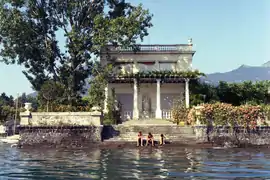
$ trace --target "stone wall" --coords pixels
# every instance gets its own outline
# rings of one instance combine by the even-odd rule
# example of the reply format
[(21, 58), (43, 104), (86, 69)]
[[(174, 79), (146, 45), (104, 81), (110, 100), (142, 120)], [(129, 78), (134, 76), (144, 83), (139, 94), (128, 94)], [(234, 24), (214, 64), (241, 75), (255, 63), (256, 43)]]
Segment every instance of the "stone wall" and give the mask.
[(38, 146), (43, 144), (47, 145), (66, 146), (81, 146), (95, 144), (94, 142), (98, 142), (102, 141), (101, 133), (103, 128), (101, 118), (101, 112), (96, 111), (90, 112), (30, 112), (28, 109), (27, 111), (20, 113), (20, 122), (19, 133), (21, 138), (19, 144), (21, 146), (31, 146), (36, 145)]
[(194, 130), (196, 137), (196, 139), (198, 143), (206, 143), (211, 142), (211, 143), (223, 146), (235, 146), (256, 145), (270, 145), (270, 127), (266, 126), (259, 126), (254, 129), (248, 129), (241, 127), (237, 127), (233, 128), (229, 126), (220, 126), (216, 127), (210, 126), (196, 126), (195, 125)]
[(101, 117), (101, 113), (99, 112), (34, 112), (30, 113), (26, 112), (20, 113), (21, 117), (21, 125), (40, 126), (58, 126), (64, 125), (89, 126), (98, 126), (102, 124)]
[(20, 126), (19, 129), (19, 133), (21, 138), (19, 144), (21, 146), (32, 146), (36, 145), (38, 146), (44, 144), (46, 145), (65, 146), (69, 147), (74, 146), (81, 146), (94, 144), (96, 144), (92, 142), (99, 142), (102, 140), (101, 135), (103, 127), (104, 126)]

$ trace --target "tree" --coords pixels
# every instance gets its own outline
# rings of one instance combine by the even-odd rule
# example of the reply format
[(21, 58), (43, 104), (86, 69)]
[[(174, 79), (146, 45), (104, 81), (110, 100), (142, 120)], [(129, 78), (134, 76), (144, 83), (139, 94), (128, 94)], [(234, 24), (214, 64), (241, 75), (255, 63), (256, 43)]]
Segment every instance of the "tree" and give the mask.
[(6, 93), (2, 93), (0, 96), (0, 106), (13, 106), (14, 105), (14, 101), (12, 96), (7, 96)]
[(40, 91), (43, 83), (49, 80), (63, 84), (66, 92), (68, 103), (72, 105), (80, 93), (84, 92), (85, 79), (91, 75), (93, 62), (93, 57), (99, 57), (101, 48), (108, 44), (118, 45), (124, 47), (134, 47), (138, 38), (142, 39), (148, 35), (147, 29), (152, 26), (151, 21), (152, 16), (148, 11), (143, 9), (142, 5), (135, 6), (122, 0), (21, 0), (2, 0), (0, 3), (0, 40), (2, 47), (0, 54), (1, 60), (7, 64), (19, 64), (24, 66), (26, 70), (23, 73), (31, 83), (34, 89)]
[[(106, 85), (108, 82), (108, 78), (113, 72), (113, 68), (112, 64), (107, 65), (107, 66), (102, 68), (102, 66), (100, 63), (96, 63), (94, 67), (92, 72), (93, 76), (93, 78), (89, 81), (90, 87), (88, 91), (89, 95), (89, 98), (88, 98), (90, 106), (97, 106), (102, 108), (104, 107), (105, 93), (105, 89)], [(101, 69), (102, 69), (102, 71), (98, 70)]]
[(60, 84), (56, 82), (52, 81), (46, 81), (42, 86), (38, 96), (42, 106), (46, 105), (46, 109), (48, 113), (49, 111), (49, 107), (50, 103), (57, 103), (62, 101), (62, 99), (64, 91), (64, 87)]
[(208, 103), (212, 102), (219, 101), (219, 98), (217, 92), (217, 88), (214, 86), (210, 84), (204, 83), (202, 83), (198, 81), (195, 81), (190, 84), (191, 98), (190, 96), (191, 105), (196, 105), (202, 103)]
[(19, 107), (24, 107), (24, 104), (29, 101), (28, 100), (26, 93), (22, 93), (22, 94), (18, 99), (18, 103)]
[[(196, 105), (201, 103), (203, 102), (207, 103), (215, 101), (219, 101), (230, 104), (238, 106), (238, 105), (247, 104), (251, 104), (255, 105), (267, 103), (269, 97), (268, 90), (270, 86), (270, 81), (261, 81), (255, 82), (247, 81), (240, 83), (229, 83), (221, 81), (217, 86), (215, 86), (203, 83), (199, 83), (199, 82), (191, 84), (191, 99), (192, 105)], [(204, 95), (203, 99), (202, 101), (202, 95)]]
[(0, 96), (0, 124), (4, 123), (8, 120), (14, 117), (15, 113), (15, 110), (13, 98), (12, 96), (7, 96), (6, 93), (2, 93)]

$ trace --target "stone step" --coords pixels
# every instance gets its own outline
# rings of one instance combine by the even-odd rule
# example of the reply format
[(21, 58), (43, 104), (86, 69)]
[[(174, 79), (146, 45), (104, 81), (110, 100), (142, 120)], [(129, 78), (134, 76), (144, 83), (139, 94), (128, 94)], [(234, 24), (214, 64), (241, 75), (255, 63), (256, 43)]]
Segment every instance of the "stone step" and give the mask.
[[(167, 135), (166, 134), (165, 139), (171, 139), (180, 138), (193, 137), (197, 137), (194, 135)], [(124, 138), (128, 138), (135, 139), (138, 137), (136, 136), (125, 135), (121, 135), (119, 136), (113, 136), (115, 137)], [(154, 134), (153, 138), (154, 136), (154, 139), (160, 139), (160, 136), (156, 135), (156, 137)], [(145, 136), (142, 138), (146, 139), (147, 137)]]
[[(191, 136), (189, 137), (175, 137), (166, 139), (165, 141), (170, 142), (187, 142), (185, 143), (195, 142), (196, 140), (196, 138)], [(111, 138), (103, 141), (116, 142), (122, 141), (127, 142), (136, 142), (136, 138), (127, 138), (117, 137), (113, 137), (115, 138)], [(155, 139), (155, 141), (157, 141), (160, 139)]]
[(156, 126), (158, 125), (144, 126), (146, 125), (140, 126), (129, 126), (119, 125), (111, 128), (114, 128), (112, 129), (121, 133), (138, 133), (140, 130), (143, 134), (147, 134), (150, 132), (154, 134), (172, 134), (176, 133), (187, 134), (194, 134), (194, 129), (191, 127), (182, 127), (175, 125), (164, 125)]
[[(170, 137), (165, 139), (170, 140), (175, 140), (180, 139), (180, 140), (184, 139), (193, 138), (195, 139), (197, 137), (193, 136), (188, 136), (190, 137)], [(128, 141), (128, 139), (132, 140), (136, 140), (136, 138), (124, 137), (117, 137), (115, 138), (122, 139), (127, 139)], [(155, 140), (159, 140), (159, 138), (154, 138)], [(144, 139), (146, 139), (145, 137)]]
[(169, 120), (161, 119), (149, 118), (151, 119), (145, 119), (133, 120), (129, 120), (123, 123), (125, 125), (147, 125), (151, 124), (158, 125), (174, 125), (174, 123), (173, 122)]
[[(192, 138), (196, 138), (196, 136), (194, 135), (190, 135), (188, 136), (166, 136), (165, 140), (166, 139), (183, 139)], [(137, 136), (117, 136), (112, 138), (127, 139), (133, 139), (134, 140), (135, 139), (136, 141)], [(158, 140), (159, 138), (159, 136), (154, 136), (154, 139)], [(143, 138), (146, 139), (146, 138), (147, 137)]]
[(117, 142), (118, 141), (136, 141), (137, 136), (139, 131), (141, 131), (144, 137), (147, 137), (148, 133), (151, 132), (156, 140), (158, 140), (160, 136), (160, 134), (164, 134), (167, 139), (171, 141), (183, 141), (186, 139), (195, 139), (195, 135), (194, 130), (192, 127), (187, 126), (181, 127), (183, 126), (171, 125), (115, 125), (113, 126), (104, 126), (103, 128), (103, 132), (102, 137), (105, 139), (110, 139), (115, 138)]
[[(184, 136), (195, 135), (195, 133), (172, 133), (168, 134), (162, 134), (165, 136)], [(137, 137), (138, 133), (139, 132), (132, 132), (128, 133), (121, 133), (116, 136), (128, 136)], [(153, 136), (156, 137), (160, 137), (161, 134), (152, 133)], [(141, 136), (146, 137), (148, 136), (148, 134), (144, 134)]]

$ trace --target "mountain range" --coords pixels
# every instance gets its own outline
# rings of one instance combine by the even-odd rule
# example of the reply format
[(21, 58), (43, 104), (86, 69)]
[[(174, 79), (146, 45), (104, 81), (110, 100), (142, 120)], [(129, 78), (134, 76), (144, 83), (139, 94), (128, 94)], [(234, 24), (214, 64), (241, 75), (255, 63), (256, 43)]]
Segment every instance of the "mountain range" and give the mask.
[[(267, 62), (260, 66), (254, 66), (242, 65), (239, 67), (231, 71), (222, 73), (217, 72), (217, 73), (206, 74), (206, 77), (202, 77), (201, 79), (204, 83), (205, 82), (213, 84), (217, 84), (220, 81), (232, 82), (239, 83), (245, 81), (251, 81), (256, 82), (254, 81), (270, 80), (270, 61)], [(28, 94), (31, 96), (36, 96), (37, 94), (35, 91), (34, 93)], [(89, 88), (89, 85), (87, 85), (87, 88)]]
[(216, 84), (217, 83), (220, 81), (233, 82), (239, 83), (240, 82), (247, 81), (251, 81), (256, 82), (254, 81), (270, 80), (270, 61), (267, 62), (260, 66), (254, 66), (242, 65), (239, 67), (231, 71), (222, 73), (217, 73), (207, 74), (207, 76), (202, 78), (202, 80), (207, 82)]

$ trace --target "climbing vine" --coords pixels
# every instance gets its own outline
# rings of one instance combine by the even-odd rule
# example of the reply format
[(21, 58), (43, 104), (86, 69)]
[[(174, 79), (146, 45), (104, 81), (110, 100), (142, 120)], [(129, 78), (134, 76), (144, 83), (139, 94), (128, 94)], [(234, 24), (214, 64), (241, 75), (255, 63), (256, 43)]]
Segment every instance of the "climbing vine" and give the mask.
[(176, 78), (191, 79), (195, 79), (205, 75), (204, 73), (197, 71), (199, 70), (191, 71), (172, 71), (167, 70), (163, 71), (140, 71), (142, 72), (124, 74), (120, 73), (116, 75), (117, 77), (124, 78), (134, 78), (138, 79), (145, 78), (158, 78), (162, 80), (162, 79), (171, 78)]
[(169, 79), (173, 80), (173, 79), (177, 80), (184, 79), (196, 79), (202, 76), (205, 76), (205, 74), (197, 70), (193, 71), (175, 71), (169, 70), (159, 71), (155, 70), (157, 71), (142, 71), (135, 73), (128, 73), (122, 74), (124, 73), (120, 72), (116, 74), (111, 75), (110, 79), (111, 78), (122, 78), (126, 80), (129, 80), (133, 85), (133, 79), (137, 79), (138, 89), (140, 84), (141, 79), (150, 78), (157, 79), (161, 79), (161, 81), (163, 81), (167, 79)]

